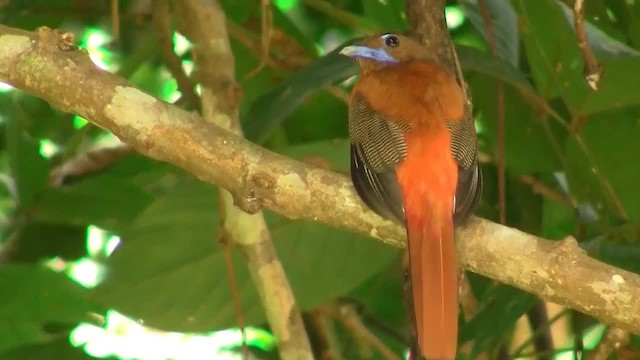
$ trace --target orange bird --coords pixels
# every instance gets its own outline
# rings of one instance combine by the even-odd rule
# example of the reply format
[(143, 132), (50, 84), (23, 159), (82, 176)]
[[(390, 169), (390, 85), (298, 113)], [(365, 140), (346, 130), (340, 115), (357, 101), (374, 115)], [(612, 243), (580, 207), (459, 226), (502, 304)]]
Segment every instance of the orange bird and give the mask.
[(422, 356), (428, 359), (455, 359), (457, 347), (458, 307), (458, 270), (454, 237), (454, 225), (463, 221), (474, 212), (481, 194), (482, 178), (477, 159), (477, 137), (474, 123), (461, 88), (449, 71), (437, 63), (429, 60), (429, 52), (417, 42), (404, 36), (389, 33), (365, 39), (360, 44), (344, 47), (340, 53), (356, 59), (362, 73), (352, 92), (349, 110), (349, 134), (351, 145), (351, 177), (358, 194), (371, 209), (386, 218), (394, 218), (406, 225), (417, 345)]

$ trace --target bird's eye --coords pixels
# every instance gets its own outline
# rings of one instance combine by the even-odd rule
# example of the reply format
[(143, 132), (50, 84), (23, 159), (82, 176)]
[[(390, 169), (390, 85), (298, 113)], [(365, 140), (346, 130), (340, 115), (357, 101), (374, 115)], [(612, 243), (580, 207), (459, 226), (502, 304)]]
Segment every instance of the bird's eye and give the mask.
[(386, 46), (391, 47), (393, 48), (398, 46), (400, 42), (397, 36), (393, 35), (389, 35), (385, 38), (385, 42)]

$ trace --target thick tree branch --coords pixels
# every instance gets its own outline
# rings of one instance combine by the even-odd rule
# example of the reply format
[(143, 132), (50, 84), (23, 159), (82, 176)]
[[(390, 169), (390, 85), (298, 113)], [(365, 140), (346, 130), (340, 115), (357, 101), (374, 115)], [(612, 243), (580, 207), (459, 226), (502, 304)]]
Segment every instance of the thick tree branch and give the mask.
[[(58, 49), (59, 37), (57, 32), (44, 28), (32, 33), (0, 25), (0, 80), (44, 99), (63, 111), (78, 114), (113, 133), (140, 152), (155, 159), (172, 163), (209, 182), (217, 184), (229, 190), (244, 209), (256, 209), (261, 205), (292, 218), (306, 218), (371, 236), (396, 246), (404, 246), (405, 238), (404, 231), (400, 225), (382, 219), (366, 208), (357, 197), (347, 177), (295, 161), (266, 150), (212, 124), (204, 122), (199, 116), (167, 104), (135, 88), (125, 80), (96, 67), (82, 51)], [(587, 256), (573, 239), (555, 242), (546, 240), (479, 218), (473, 218), (456, 232), (461, 265), (470, 270), (537, 295), (547, 300), (579, 310), (609, 324), (634, 333), (640, 332), (640, 276), (605, 264)]]

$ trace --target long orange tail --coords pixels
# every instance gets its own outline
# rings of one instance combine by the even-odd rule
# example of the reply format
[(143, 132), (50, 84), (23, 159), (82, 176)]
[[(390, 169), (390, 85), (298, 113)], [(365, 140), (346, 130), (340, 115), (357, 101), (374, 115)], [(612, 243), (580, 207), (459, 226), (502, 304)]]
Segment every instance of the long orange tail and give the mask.
[(435, 218), (412, 218), (407, 213), (407, 223), (411, 280), (416, 323), (416, 331), (420, 350), (425, 358), (432, 360), (438, 359), (451, 360), (455, 359), (457, 347), (458, 313), (458, 287), (456, 253), (453, 232), (453, 223), (451, 214), (441, 213), (436, 212)]

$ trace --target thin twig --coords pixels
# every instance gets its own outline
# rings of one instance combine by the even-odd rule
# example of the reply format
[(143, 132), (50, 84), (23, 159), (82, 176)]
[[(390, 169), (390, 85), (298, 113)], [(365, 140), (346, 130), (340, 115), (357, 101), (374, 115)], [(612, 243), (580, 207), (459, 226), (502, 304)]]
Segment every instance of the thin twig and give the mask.
[(119, 0), (112, 0), (111, 3), (111, 9), (112, 29), (113, 39), (117, 41), (119, 40), (120, 34), (120, 23), (119, 4)]
[(61, 186), (68, 177), (78, 177), (99, 172), (107, 168), (123, 157), (135, 152), (131, 146), (124, 144), (125, 145), (107, 147), (95, 148), (79, 154), (58, 166), (51, 171), (49, 178), (49, 184), (52, 186)]
[(603, 65), (598, 62), (592, 50), (587, 38), (585, 26), (584, 11), (584, 0), (575, 0), (573, 12), (574, 12), (574, 20), (577, 43), (582, 55), (584, 62), (584, 73), (585, 79), (590, 88), (595, 91), (598, 91), (600, 82), (604, 71)]
[[(225, 233), (230, 241), (241, 249), (246, 257), (248, 267), (261, 299), (270, 326), (278, 340), (278, 349), (282, 359), (314, 359), (300, 311), (296, 305), (294, 296), (284, 270), (273, 245), (268, 227), (261, 212), (248, 213), (235, 206), (232, 194), (220, 187), (220, 198), (224, 216), (222, 220)], [(175, 8), (179, 30), (195, 44), (192, 51), (194, 61), (198, 69), (199, 81), (202, 85), (202, 112), (204, 120), (227, 130), (237, 135), (242, 136), (239, 120), (240, 90), (235, 78), (235, 67), (225, 23), (225, 15), (216, 0), (205, 4), (199, 0), (175, 0)]]
[(362, 17), (359, 17), (337, 6), (326, 0), (303, 0), (304, 4), (312, 8), (341, 23), (360, 30), (368, 32), (371, 32), (379, 30), (378, 25), (374, 22)]
[(391, 350), (374, 334), (366, 327), (351, 304), (331, 304), (321, 308), (325, 311), (337, 319), (357, 338), (368, 344), (376, 350), (386, 360), (400, 360), (400, 357)]
[(517, 179), (521, 182), (530, 186), (533, 192), (547, 198), (558, 202), (572, 207), (576, 207), (575, 201), (566, 195), (555, 190), (543, 182), (530, 175), (522, 175)]
[(218, 242), (222, 246), (223, 250), (226, 272), (235, 313), (237, 325), (241, 332), (242, 338), (241, 351), (243, 356), (243, 360), (249, 358), (249, 349), (247, 344), (246, 329), (246, 323), (237, 286), (237, 280), (232, 260), (232, 247), (228, 238), (228, 236), (224, 228), (225, 210), (224, 204), (220, 200), (219, 205), (219, 212), (221, 221)]
[(269, 62), (269, 52), (273, 29), (273, 13), (271, 7), (270, 0), (261, 0), (261, 53), (259, 65), (245, 76), (245, 79), (249, 79), (262, 70)]
[(589, 360), (605, 360), (615, 351), (627, 345), (630, 340), (630, 336), (629, 332), (623, 330), (615, 327), (612, 327), (607, 330), (606, 334), (596, 348), (591, 352), (587, 358)]
[(541, 300), (537, 300), (533, 307), (526, 313), (533, 333), (535, 351), (538, 353), (538, 360), (553, 360), (554, 345), (550, 327), (545, 325), (549, 322), (549, 318), (545, 302)]
[(152, 17), (154, 29), (158, 40), (160, 50), (161, 50), (167, 68), (176, 81), (179, 90), (192, 108), (199, 108), (199, 99), (195, 92), (195, 83), (186, 75), (182, 66), (182, 62), (178, 55), (174, 53), (173, 32), (171, 24), (171, 16), (169, 6), (169, 0), (153, 0), (152, 5)]
[(316, 352), (319, 357), (319, 360), (342, 360), (343, 358), (339, 350), (339, 345), (338, 336), (335, 330), (333, 317), (331, 320), (321, 308), (319, 309), (315, 309), (309, 312), (306, 317), (308, 320), (310, 336), (315, 340), (316, 347)]

